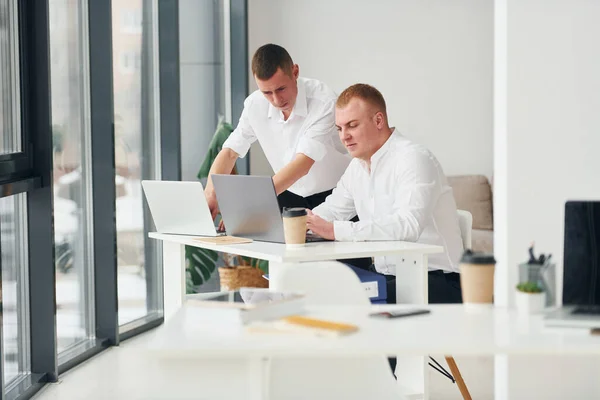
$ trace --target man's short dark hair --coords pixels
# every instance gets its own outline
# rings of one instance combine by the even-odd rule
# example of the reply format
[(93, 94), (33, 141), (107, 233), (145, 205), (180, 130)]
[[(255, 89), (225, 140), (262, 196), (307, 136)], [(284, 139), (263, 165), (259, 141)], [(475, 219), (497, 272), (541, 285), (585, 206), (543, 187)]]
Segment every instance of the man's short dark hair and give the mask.
[(291, 57), (287, 51), (283, 47), (273, 44), (266, 44), (262, 46), (254, 53), (252, 61), (252, 71), (254, 76), (260, 80), (268, 80), (275, 74), (278, 68), (291, 77), (292, 73), (293, 62)]

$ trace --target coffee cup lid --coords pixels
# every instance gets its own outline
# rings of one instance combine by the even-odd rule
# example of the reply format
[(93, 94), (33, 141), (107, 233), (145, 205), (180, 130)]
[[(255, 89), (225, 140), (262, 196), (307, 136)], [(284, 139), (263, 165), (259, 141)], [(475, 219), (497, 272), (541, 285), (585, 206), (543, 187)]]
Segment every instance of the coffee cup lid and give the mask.
[(306, 209), (301, 207), (293, 207), (289, 208), (285, 207), (283, 209), (282, 216), (285, 217), (296, 217), (303, 216), (307, 215)]
[(480, 252), (474, 252), (469, 249), (467, 249), (463, 254), (460, 262), (468, 264), (490, 264), (494, 265), (496, 262), (494, 258), (493, 254), (488, 254)]

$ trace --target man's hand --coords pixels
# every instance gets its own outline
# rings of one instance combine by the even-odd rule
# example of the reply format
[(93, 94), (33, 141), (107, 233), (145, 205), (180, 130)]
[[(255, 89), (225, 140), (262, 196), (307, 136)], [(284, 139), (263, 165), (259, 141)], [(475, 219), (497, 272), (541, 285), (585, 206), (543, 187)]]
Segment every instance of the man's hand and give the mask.
[(307, 209), (307, 229), (311, 230), (315, 234), (323, 238), (330, 240), (335, 240), (334, 226), (333, 222), (329, 222), (316, 215), (310, 210)]

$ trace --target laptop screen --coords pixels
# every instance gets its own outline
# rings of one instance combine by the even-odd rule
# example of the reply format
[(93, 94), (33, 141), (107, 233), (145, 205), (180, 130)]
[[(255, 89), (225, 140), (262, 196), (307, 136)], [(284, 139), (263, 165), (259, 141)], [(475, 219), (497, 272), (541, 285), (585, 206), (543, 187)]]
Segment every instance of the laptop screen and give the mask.
[(600, 305), (600, 201), (568, 201), (565, 206), (564, 264), (563, 305)]

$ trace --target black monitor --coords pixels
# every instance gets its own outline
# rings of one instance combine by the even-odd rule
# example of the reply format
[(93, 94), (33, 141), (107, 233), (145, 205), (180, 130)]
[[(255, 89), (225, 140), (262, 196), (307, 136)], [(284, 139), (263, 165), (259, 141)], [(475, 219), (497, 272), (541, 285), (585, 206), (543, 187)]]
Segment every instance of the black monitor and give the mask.
[(568, 201), (565, 206), (564, 252), (563, 291), (563, 305), (592, 305), (600, 306), (600, 201)]

